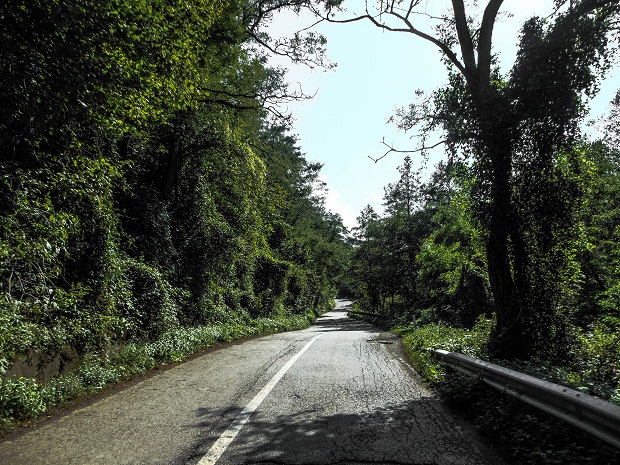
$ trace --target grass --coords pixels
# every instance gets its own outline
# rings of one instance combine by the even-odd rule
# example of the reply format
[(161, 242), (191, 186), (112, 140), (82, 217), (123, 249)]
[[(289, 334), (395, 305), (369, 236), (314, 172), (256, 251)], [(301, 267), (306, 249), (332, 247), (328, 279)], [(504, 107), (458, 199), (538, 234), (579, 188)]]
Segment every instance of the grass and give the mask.
[(6, 433), (19, 425), (33, 420), (43, 415), (55, 406), (99, 392), (106, 387), (132, 378), (164, 364), (180, 362), (194, 354), (217, 344), (257, 336), (308, 328), (314, 317), (302, 315), (284, 317), (255, 319), (246, 324), (222, 324), (190, 328), (180, 328), (165, 333), (156, 341), (152, 342), (127, 344), (114, 354), (103, 357), (91, 355), (84, 358), (72, 372), (53, 378), (45, 384), (39, 383), (34, 379), (21, 377), (0, 379), (0, 433)]
[[(620, 463), (620, 451), (586, 433), (486, 385), (478, 378), (461, 374), (436, 361), (425, 348), (431, 348), (463, 353), (476, 358), (488, 359), (486, 350), (494, 321), (480, 318), (474, 328), (469, 330), (433, 323), (418, 327), (405, 327), (393, 328), (394, 332), (402, 336), (405, 352), (413, 365), (429, 384), (435, 388), (448, 405), (466, 418), (496, 447), (501, 451), (509, 463), (538, 465), (547, 464), (586, 464), (609, 465)], [(533, 360), (509, 363), (494, 362), (534, 376), (591, 393), (604, 392), (603, 383), (595, 381), (587, 375), (599, 372), (583, 370), (578, 377), (569, 369), (552, 366), (545, 362)], [(602, 338), (599, 334), (593, 341), (582, 338), (579, 348), (584, 355), (594, 351)], [(618, 395), (618, 391), (612, 389), (608, 400), (614, 401)], [(592, 388), (586, 389), (586, 384)]]

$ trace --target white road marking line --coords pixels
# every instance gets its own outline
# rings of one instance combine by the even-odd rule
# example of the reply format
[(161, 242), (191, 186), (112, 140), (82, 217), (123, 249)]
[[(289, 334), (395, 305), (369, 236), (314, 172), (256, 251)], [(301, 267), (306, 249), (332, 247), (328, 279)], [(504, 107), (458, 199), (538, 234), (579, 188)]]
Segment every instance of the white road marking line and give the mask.
[(203, 456), (197, 465), (214, 465), (237, 435), (253, 413), (276, 385), (291, 367), (315, 341), (325, 333), (320, 333), (312, 339), (280, 369), (262, 389), (255, 396), (250, 402), (234, 420), (228, 428), (212, 446), (205, 456)]

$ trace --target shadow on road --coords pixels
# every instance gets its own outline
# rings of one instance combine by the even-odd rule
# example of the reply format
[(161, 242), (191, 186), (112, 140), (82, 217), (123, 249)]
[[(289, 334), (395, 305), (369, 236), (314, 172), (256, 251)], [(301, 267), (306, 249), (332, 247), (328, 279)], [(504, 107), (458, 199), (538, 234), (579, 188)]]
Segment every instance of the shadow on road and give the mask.
[[(436, 398), (420, 390), (414, 397), (391, 396), (387, 393), (400, 389), (400, 378), (387, 368), (373, 368), (382, 358), (366, 358), (367, 353), (378, 353), (366, 343), (376, 341), (363, 334), (344, 336), (336, 340), (349, 340), (355, 357), (362, 358), (358, 374), (341, 378), (356, 382), (322, 386), (317, 382), (324, 377), (300, 378), (299, 385), (292, 382), (280, 389), (279, 398), (268, 407), (259, 408), (245, 425), (218, 464), (316, 464), (413, 464), (496, 465), (504, 463), (494, 453), (483, 446), (471, 430), (460, 426)], [(209, 431), (210, 437), (204, 437), (204, 443), (196, 446), (194, 455), (178, 462), (192, 464), (199, 461), (243, 408), (237, 406), (226, 411), (204, 408), (196, 410), (196, 424), (187, 426)], [(349, 318), (346, 313), (352, 307), (339, 300), (335, 310), (318, 317), (311, 330), (317, 332), (365, 332), (368, 336), (395, 337), (368, 323)], [(349, 366), (339, 366), (342, 372), (353, 366), (350, 361)]]
[(334, 311), (317, 318), (313, 325), (313, 329), (320, 332), (339, 331), (353, 331), (376, 332), (381, 331), (379, 328), (369, 323), (357, 320), (346, 316), (346, 312), (342, 312), (342, 317), (334, 317), (332, 314), (338, 311)]
[[(257, 411), (222, 459), (223, 464), (354, 464), (411, 464), (496, 465), (504, 463), (495, 453), (479, 445), (478, 439), (472, 434), (465, 432), (444, 410), (439, 400), (431, 397), (425, 397), (400, 404), (381, 407), (359, 414), (324, 414), (325, 404), (300, 409), (297, 413), (270, 417)], [(185, 463), (196, 463), (217, 438), (213, 437), (207, 440), (206, 444), (197, 448), (195, 458)], [(196, 413), (199, 421), (195, 427), (207, 426), (200, 419), (212, 418), (217, 412), (202, 409)]]
[(341, 301), (337, 300), (337, 305), (335, 309), (323, 315), (319, 316), (313, 324), (313, 328), (317, 331), (361, 331), (374, 332), (381, 331), (381, 329), (369, 323), (351, 318), (347, 316), (348, 311), (350, 311), (352, 307), (352, 302), (343, 300)]

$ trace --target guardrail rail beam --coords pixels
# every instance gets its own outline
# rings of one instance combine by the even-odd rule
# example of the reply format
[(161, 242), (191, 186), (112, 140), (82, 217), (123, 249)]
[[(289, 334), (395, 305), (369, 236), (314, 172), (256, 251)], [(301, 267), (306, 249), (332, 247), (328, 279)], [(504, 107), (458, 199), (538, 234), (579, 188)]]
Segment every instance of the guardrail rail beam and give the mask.
[(513, 396), (588, 432), (620, 449), (620, 407), (611, 403), (590, 395), (497, 365), (464, 355), (443, 350), (428, 349), (437, 359), (462, 372), (479, 376), (489, 385)]

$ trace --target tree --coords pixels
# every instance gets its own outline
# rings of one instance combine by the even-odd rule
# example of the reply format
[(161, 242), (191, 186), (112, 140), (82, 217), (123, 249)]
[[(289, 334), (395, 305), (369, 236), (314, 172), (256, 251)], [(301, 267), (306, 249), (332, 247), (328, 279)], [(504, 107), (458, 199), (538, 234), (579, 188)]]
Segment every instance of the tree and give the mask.
[(494, 65), (493, 34), (503, 0), (488, 0), (479, 19), (468, 16), (467, 9), (471, 6), (462, 0), (451, 0), (451, 11), (437, 18), (438, 24), (436, 34), (427, 33), (416, 27), (416, 19), (425, 15), (422, 1), (376, 1), (373, 8), (366, 1), (366, 9), (357, 16), (341, 19), (339, 14), (346, 1), (314, 1), (310, 7), (322, 20), (337, 23), (367, 21), (386, 31), (405, 33), (430, 42), (438, 47), (449, 70), (449, 84), (447, 88), (436, 92), (430, 105), (411, 106), (402, 122), (405, 128), (421, 123), (425, 130), (444, 129), (446, 144), (452, 148), (459, 147), (473, 157), (478, 170), (480, 214), (487, 229), (486, 256), (489, 277), (497, 318), (495, 351), (498, 356), (509, 357), (530, 356), (523, 293), (513, 273), (515, 262), (511, 245), (519, 242), (519, 233), (511, 227), (516, 222), (512, 184), (515, 157), (534, 136), (548, 124), (554, 136), (545, 138), (546, 147), (536, 147), (538, 153), (550, 158), (549, 148), (569, 147), (575, 138), (577, 123), (583, 114), (582, 94), (592, 95), (596, 88), (597, 74), (606, 68), (610, 51), (608, 40), (612, 21), (618, 18), (620, 6), (615, 0), (556, 1), (553, 21), (534, 19), (523, 28), (519, 56), (510, 76), (503, 78)]
[[(102, 353), (111, 344), (158, 339), (162, 333), (188, 326), (231, 320), (243, 323), (253, 316), (303, 314), (325, 309), (346, 256), (341, 218), (326, 212), (320, 196), (313, 190), (321, 165), (308, 162), (286, 131), (289, 119), (275, 108), (275, 102), (305, 96), (287, 89), (282, 70), (268, 67), (265, 52), (274, 42), (261, 31), (275, 7), (296, 7), (297, 1), (144, 0), (8, 0), (0, 3), (0, 326), (0, 375), (18, 355), (32, 354), (44, 363), (60, 355), (66, 359), (87, 353)], [(295, 60), (316, 62), (324, 56), (319, 36), (296, 41)]]
[(389, 246), (386, 250), (392, 251), (392, 256), (389, 264), (393, 291), (398, 293), (404, 298), (405, 302), (415, 302), (415, 297), (417, 269), (415, 261), (423, 240), (427, 232), (422, 217), (425, 216), (420, 206), (422, 193), (420, 177), (420, 173), (413, 170), (411, 158), (406, 156), (402, 165), (398, 169), (401, 178), (395, 183), (390, 184), (385, 188), (384, 203), (386, 216), (385, 221), (386, 239)]
[(620, 152), (600, 142), (583, 146), (582, 154), (585, 167), (582, 171), (581, 182), (587, 192), (579, 213), (579, 219), (585, 230), (587, 246), (580, 249), (579, 258), (581, 265), (583, 283), (579, 290), (579, 296), (575, 318), (580, 327), (584, 327), (595, 322), (609, 319), (609, 325), (617, 327), (620, 322), (620, 274), (619, 260), (620, 256), (620, 193)]
[(470, 168), (463, 162), (439, 163), (430, 179), (423, 188), (425, 195), (424, 211), (428, 219), (427, 234), (423, 236), (423, 245), (415, 261), (419, 268), (417, 284), (419, 291), (420, 307), (431, 307), (439, 319), (450, 324), (469, 327), (473, 326), (479, 315), (489, 313), (490, 308), (484, 248), (484, 234), (474, 214), (474, 201), (472, 197), (472, 189), (474, 182)]
[(351, 273), (356, 277), (356, 282), (361, 283), (361, 289), (356, 289), (357, 293), (367, 298), (371, 310), (378, 311), (383, 293), (381, 274), (384, 268), (382, 261), (385, 250), (382, 249), (383, 229), (379, 216), (370, 205), (366, 205), (357, 219), (358, 226), (353, 230), (354, 242), (354, 249), (351, 266)]

